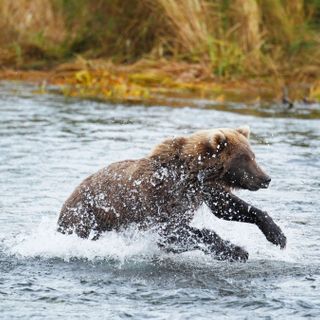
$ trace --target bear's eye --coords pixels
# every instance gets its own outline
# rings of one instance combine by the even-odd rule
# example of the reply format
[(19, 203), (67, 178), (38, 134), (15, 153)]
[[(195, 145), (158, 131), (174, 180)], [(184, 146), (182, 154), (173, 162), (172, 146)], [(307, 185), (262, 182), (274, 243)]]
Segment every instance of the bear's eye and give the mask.
[(246, 154), (241, 154), (240, 157), (241, 160), (245, 162), (248, 162), (254, 160), (254, 157), (252, 155)]
[(241, 157), (242, 160), (247, 161), (253, 161), (255, 160), (255, 156), (253, 152), (248, 151), (248, 152), (241, 153), (240, 157)]

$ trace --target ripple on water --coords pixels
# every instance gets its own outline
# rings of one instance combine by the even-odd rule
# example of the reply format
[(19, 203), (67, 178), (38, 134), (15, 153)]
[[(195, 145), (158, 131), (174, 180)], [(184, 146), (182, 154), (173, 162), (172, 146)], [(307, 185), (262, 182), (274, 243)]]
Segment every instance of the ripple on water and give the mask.
[[(0, 84), (0, 92), (2, 96), (0, 124), (0, 195), (0, 307), (3, 319), (28, 318), (91, 318), (117, 319), (121, 318), (154, 319), (203, 319), (215, 317), (221, 319), (250, 319), (320, 317), (319, 289), (320, 285), (319, 217), (318, 210), (320, 203), (318, 195), (320, 158), (320, 130), (319, 120), (298, 119), (275, 116), (271, 108), (266, 118), (250, 115), (241, 115), (246, 105), (234, 105), (221, 111), (190, 108), (187, 101), (185, 108), (175, 109), (162, 106), (154, 107), (112, 105), (89, 101), (69, 100), (55, 95), (31, 95), (32, 87), (16, 87), (23, 95), (11, 94), (12, 84)], [(212, 216), (206, 207), (201, 208), (193, 222), (195, 226), (213, 228), (223, 237), (246, 248), (251, 255), (246, 264), (218, 262), (198, 251), (176, 255), (163, 253), (156, 245), (157, 236), (151, 232), (138, 232), (134, 227), (122, 233), (111, 232), (94, 242), (56, 233), (56, 219), (63, 201), (84, 177), (113, 161), (144, 156), (154, 144), (168, 136), (186, 134), (203, 128), (237, 126), (249, 123), (253, 132), (252, 144), (258, 158), (273, 178), (270, 189), (255, 193), (240, 191), (240, 196), (270, 212), (286, 233), (288, 244), (286, 250), (280, 250), (267, 242), (256, 226), (221, 221)], [(223, 112), (234, 108), (238, 113)]]

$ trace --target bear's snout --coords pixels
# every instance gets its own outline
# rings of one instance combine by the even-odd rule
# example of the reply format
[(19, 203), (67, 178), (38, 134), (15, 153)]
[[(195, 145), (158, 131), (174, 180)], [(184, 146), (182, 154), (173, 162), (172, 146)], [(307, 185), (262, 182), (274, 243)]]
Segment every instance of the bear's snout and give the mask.
[(260, 176), (252, 177), (247, 182), (247, 188), (252, 191), (256, 191), (263, 188), (264, 189), (268, 188), (271, 181), (271, 177), (267, 175), (262, 175), (264, 176)]
[(271, 177), (267, 175), (261, 179), (261, 188), (268, 188), (269, 185), (271, 181)]

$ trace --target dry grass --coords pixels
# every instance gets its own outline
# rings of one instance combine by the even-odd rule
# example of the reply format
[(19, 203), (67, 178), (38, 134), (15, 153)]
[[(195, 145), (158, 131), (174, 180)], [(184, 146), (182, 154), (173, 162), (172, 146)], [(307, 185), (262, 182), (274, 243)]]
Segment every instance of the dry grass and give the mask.
[(320, 49), (319, 29), (320, 4), (316, 1), (298, 0), (134, 0), (127, 1), (116, 0), (0, 0), (0, 26), (2, 30), (0, 37), (0, 64), (34, 67), (37, 63), (45, 67), (51, 61), (62, 62), (79, 54), (86, 58), (106, 58), (121, 63), (130, 63), (148, 59), (159, 64), (158, 71), (163, 67), (159, 61), (168, 60), (184, 63), (197, 64), (203, 74), (199, 76), (199, 71), (184, 72), (185, 77), (203, 78), (218, 77), (229, 78), (243, 76), (298, 75), (299, 79), (307, 75), (313, 78), (318, 76), (316, 70), (320, 69)]
[(54, 7), (50, 1), (36, 0), (20, 0), (16, 1), (8, 0), (1, 0), (2, 17), (5, 19), (1, 21), (6, 27), (13, 30), (18, 36), (17, 40), (20, 41), (29, 37), (30, 34), (37, 34), (47, 40), (60, 43), (65, 39), (66, 33), (63, 16), (61, 11)]
[[(38, 58), (44, 58), (46, 51), (48, 54), (50, 50), (65, 40), (67, 31), (66, 29), (62, 12), (59, 8), (55, 8), (52, 2), (39, 0), (20, 0), (16, 1), (6, 0), (0, 0), (0, 26), (2, 31), (0, 37), (0, 42), (7, 51), (10, 47), (15, 54), (15, 63), (19, 64), (23, 64), (23, 55), (38, 56)], [(12, 60), (13, 56), (11, 53), (8, 63)], [(10, 44), (5, 46), (2, 44)]]
[(170, 30), (175, 34), (175, 46), (174, 50), (180, 50), (188, 53), (192, 55), (199, 53), (208, 54), (208, 41), (212, 35), (212, 21), (209, 25), (210, 18), (209, 13), (210, 12), (208, 3), (203, 0), (156, 0), (164, 13), (167, 23), (170, 27)]
[(237, 28), (237, 33), (239, 37), (238, 42), (240, 46), (244, 51), (249, 53), (253, 51), (255, 52), (259, 52), (261, 47), (262, 41), (262, 37), (260, 28), (261, 20), (261, 12), (256, 0), (235, 0), (233, 3), (233, 11), (234, 13), (232, 17), (234, 22), (235, 28)]

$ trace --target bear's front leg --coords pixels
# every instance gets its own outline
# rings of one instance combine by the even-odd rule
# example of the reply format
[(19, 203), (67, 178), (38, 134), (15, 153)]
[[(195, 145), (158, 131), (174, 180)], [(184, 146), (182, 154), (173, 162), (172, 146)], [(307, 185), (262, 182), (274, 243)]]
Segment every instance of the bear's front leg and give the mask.
[(169, 252), (179, 253), (194, 250), (200, 250), (207, 254), (212, 254), (218, 260), (240, 261), (245, 262), (248, 258), (248, 253), (240, 247), (232, 244), (228, 241), (224, 240), (213, 231), (206, 229), (198, 229), (185, 225), (181, 226), (169, 227), (160, 231), (161, 239), (158, 244), (159, 246)]
[(219, 218), (230, 221), (236, 221), (256, 224), (264, 234), (268, 241), (283, 248), (286, 246), (286, 238), (281, 229), (280, 228), (267, 213), (249, 204), (232, 194), (223, 190), (214, 190), (210, 191), (206, 190), (203, 194), (205, 202), (216, 216)]

